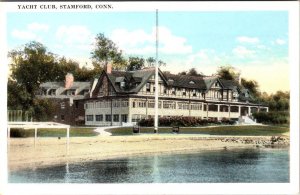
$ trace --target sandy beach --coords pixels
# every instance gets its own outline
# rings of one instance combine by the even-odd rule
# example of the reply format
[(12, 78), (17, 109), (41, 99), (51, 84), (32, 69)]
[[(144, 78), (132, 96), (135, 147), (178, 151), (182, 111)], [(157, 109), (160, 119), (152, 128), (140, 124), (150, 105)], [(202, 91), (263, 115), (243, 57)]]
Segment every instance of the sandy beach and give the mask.
[[(161, 134), (157, 135), (151, 134), (146, 135), (122, 136), (106, 136), (84, 137), (71, 137), (68, 154), (67, 155), (66, 138), (38, 138), (34, 148), (34, 138), (12, 138), (9, 140), (8, 151), (8, 162), (9, 170), (15, 170), (28, 168), (32, 169), (40, 167), (62, 164), (67, 162), (72, 163), (115, 158), (132, 156), (133, 155), (146, 155), (154, 153), (164, 153), (185, 152), (222, 149), (231, 149), (241, 147), (264, 147), (264, 145), (270, 145), (271, 136), (255, 136), (251, 137), (247, 136), (221, 136), (169, 134)], [(289, 145), (289, 136), (281, 136), (276, 144)]]

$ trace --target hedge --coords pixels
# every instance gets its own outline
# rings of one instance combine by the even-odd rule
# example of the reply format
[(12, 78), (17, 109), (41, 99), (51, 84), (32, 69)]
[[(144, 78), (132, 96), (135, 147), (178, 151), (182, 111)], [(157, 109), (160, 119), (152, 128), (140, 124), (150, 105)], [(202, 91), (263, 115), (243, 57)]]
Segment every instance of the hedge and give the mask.
[[(176, 116), (172, 117), (163, 117), (159, 118), (159, 125), (162, 126), (179, 126), (184, 127), (199, 126), (212, 125), (225, 124), (232, 125), (236, 123), (234, 122), (236, 121), (225, 118), (224, 118), (220, 121), (219, 121), (215, 119), (203, 119), (195, 117), (185, 117)], [(153, 126), (154, 124), (154, 119), (152, 118), (148, 118), (150, 119), (143, 119), (139, 121), (139, 125), (142, 126)]]

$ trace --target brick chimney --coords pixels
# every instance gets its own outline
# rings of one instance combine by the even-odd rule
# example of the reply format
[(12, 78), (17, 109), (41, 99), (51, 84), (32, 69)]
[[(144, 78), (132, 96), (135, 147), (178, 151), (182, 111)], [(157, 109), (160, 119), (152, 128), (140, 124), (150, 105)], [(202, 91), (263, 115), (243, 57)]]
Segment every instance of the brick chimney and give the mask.
[(112, 66), (111, 62), (108, 62), (106, 66), (106, 70), (107, 74), (111, 74), (112, 70)]
[(72, 87), (74, 80), (73, 74), (69, 73), (67, 73), (67, 75), (65, 77), (65, 88), (68, 89)]

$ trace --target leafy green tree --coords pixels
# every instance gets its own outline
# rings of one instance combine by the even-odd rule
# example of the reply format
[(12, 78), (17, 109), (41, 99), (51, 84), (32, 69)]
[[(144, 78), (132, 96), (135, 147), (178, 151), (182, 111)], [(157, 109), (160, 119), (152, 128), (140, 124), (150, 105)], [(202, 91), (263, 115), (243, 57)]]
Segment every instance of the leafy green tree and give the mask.
[(187, 73), (187, 75), (192, 76), (203, 76), (203, 74), (202, 73), (198, 73), (198, 72), (195, 68), (191, 68)]
[(145, 64), (145, 60), (143, 58), (135, 57), (129, 57), (127, 69), (129, 71), (140, 70), (144, 68)]
[(240, 72), (234, 67), (230, 65), (225, 65), (227, 66), (220, 66), (217, 71), (217, 73), (218, 77), (223, 79), (230, 80), (235, 80), (240, 74)]
[(34, 96), (35, 91), (38, 89), (39, 85), (43, 82), (57, 80), (57, 74), (55, 74), (58, 66), (55, 55), (47, 51), (47, 48), (43, 44), (36, 42), (31, 42), (26, 44), (23, 49), (19, 50), (12, 50), (8, 55), (11, 59), (12, 63), (10, 64), (11, 72), (11, 78), (16, 81), (19, 85), (23, 86), (30, 95)]
[(149, 67), (155, 66), (155, 62), (156, 60), (152, 57), (150, 57), (146, 59), (147, 65)]
[(123, 56), (122, 52), (116, 45), (113, 41), (104, 36), (104, 34), (100, 33), (101, 34), (97, 34), (96, 38), (95, 47), (91, 53), (93, 61), (94, 61), (99, 64), (103, 67), (105, 66), (109, 63), (113, 63), (113, 68), (116, 69), (120, 69), (125, 68), (126, 65), (126, 61)]
[(7, 102), (8, 110), (28, 110), (31, 106), (32, 100), (32, 96), (26, 91), (25, 87), (21, 85), (9, 78), (7, 85)]
[(241, 85), (248, 89), (250, 92), (252, 94), (257, 97), (258, 97), (260, 93), (259, 89), (259, 85), (257, 81), (253, 80), (247, 80), (243, 78), (241, 80)]

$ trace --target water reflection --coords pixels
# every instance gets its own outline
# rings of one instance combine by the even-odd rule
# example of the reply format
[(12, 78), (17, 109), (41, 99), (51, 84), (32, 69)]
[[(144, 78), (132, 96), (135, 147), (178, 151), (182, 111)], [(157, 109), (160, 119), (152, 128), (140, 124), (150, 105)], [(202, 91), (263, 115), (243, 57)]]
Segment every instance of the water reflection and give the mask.
[(68, 163), (64, 166), (58, 166), (33, 170), (27, 170), (9, 173), (9, 182), (16, 183), (24, 183), (28, 182), (35, 183), (125, 183), (191, 183), (211, 182), (215, 183), (220, 182), (224, 183), (233, 182), (289, 182), (289, 155), (288, 150), (280, 149), (273, 149), (269, 150), (259, 149), (241, 149), (237, 150), (208, 151), (190, 154), (157, 155), (142, 157), (132, 157), (124, 159), (106, 160), (76, 164), (70, 164)]

